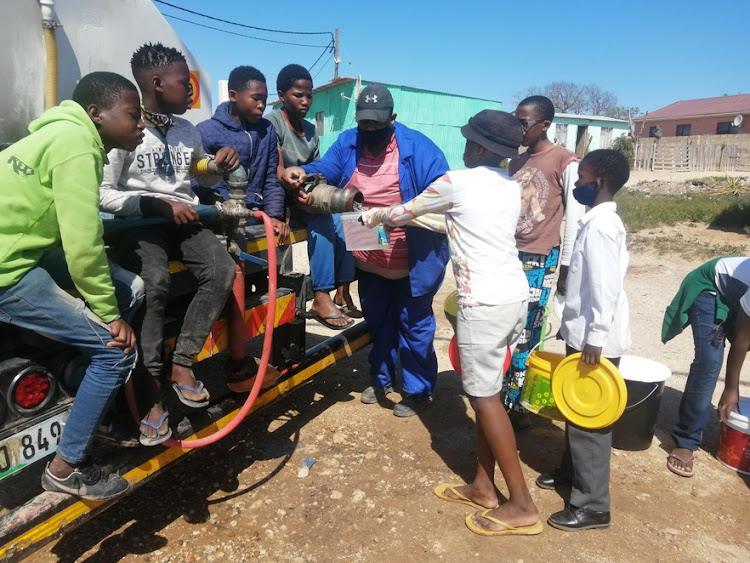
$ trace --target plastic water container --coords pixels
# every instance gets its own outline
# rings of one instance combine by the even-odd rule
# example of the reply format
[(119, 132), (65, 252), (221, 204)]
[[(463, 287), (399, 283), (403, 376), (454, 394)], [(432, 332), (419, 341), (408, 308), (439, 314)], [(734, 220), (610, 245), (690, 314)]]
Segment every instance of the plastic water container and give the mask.
[(343, 228), (346, 247), (347, 251), (381, 250), (388, 247), (389, 243), (384, 227), (369, 228), (362, 224), (359, 219), (362, 214), (361, 212), (348, 212), (341, 214)]
[(750, 398), (744, 398), (739, 399), (739, 413), (733, 411), (723, 423), (722, 421), (717, 450), (717, 457), (720, 462), (727, 467), (745, 475), (750, 475)]
[(535, 414), (549, 419), (562, 421), (564, 418), (556, 406), (551, 389), (551, 377), (558, 364), (564, 359), (564, 355), (534, 350), (529, 354), (526, 375), (520, 398), (520, 404), (526, 409)]

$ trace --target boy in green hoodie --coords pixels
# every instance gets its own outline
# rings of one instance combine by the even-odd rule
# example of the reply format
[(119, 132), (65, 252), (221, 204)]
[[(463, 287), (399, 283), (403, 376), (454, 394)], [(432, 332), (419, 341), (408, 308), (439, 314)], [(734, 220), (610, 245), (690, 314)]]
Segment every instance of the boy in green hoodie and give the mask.
[[(85, 463), (90, 444), (111, 401), (136, 362), (135, 339), (132, 329), (120, 316), (102, 239), (103, 229), (99, 214), (99, 190), (106, 153), (114, 147), (132, 150), (142, 141), (144, 125), (140, 117), (140, 101), (135, 85), (116, 73), (96, 72), (83, 77), (74, 90), (72, 98), (47, 111), (28, 126), (31, 134), (0, 153), (0, 237), (0, 321), (34, 331), (77, 348), (90, 362), (77, 393), (54, 458), (42, 474), (42, 487), (49, 491), (70, 493), (92, 501), (117, 497), (128, 490), (129, 483), (119, 476), (108, 474), (95, 465)], [(62, 243), (72, 280), (84, 301), (72, 297), (61, 289), (39, 264), (45, 252)]]

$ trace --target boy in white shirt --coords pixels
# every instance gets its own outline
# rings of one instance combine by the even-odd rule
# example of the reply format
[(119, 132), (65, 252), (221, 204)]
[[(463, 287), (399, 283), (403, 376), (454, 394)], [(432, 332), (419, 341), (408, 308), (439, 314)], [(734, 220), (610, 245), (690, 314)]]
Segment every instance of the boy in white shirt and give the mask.
[[(470, 119), (461, 130), (467, 140), (464, 155), (467, 170), (448, 172), (409, 202), (388, 207), (370, 209), (362, 215), (362, 222), (371, 228), (381, 223), (393, 227), (410, 224), (447, 232), (450, 252), (458, 293), (457, 335), (463, 375), (463, 387), (476, 414), (478, 462), (475, 480), (469, 485), (444, 484), (435, 489), (435, 494), (443, 500), (462, 503), (480, 510), (466, 518), (466, 526), (479, 535), (533, 535), (541, 533), (543, 526), (525, 483), (518, 458), (514, 433), (499, 395), (503, 381), (502, 367), (508, 348), (515, 343), (525, 323), (529, 290), (515, 244), (515, 232), (521, 207), (520, 186), (497, 167), (502, 159), (515, 156), (522, 138), (520, 121), (506, 112), (484, 110)], [(508, 486), (508, 501), (500, 506), (494, 483), (494, 473), (496, 461)]]
[[(591, 365), (597, 365), (603, 355), (617, 367), (620, 358), (630, 346), (628, 302), (623, 286), (628, 263), (624, 226), (616, 211), (614, 196), (629, 178), (629, 167), (626, 159), (619, 151), (601, 149), (590, 152), (580, 163), (574, 196), (580, 204), (592, 208), (582, 217), (571, 257), (560, 334), (566, 343), (567, 355), (582, 352), (582, 362)], [(535, 481), (539, 487), (550, 489), (567, 484), (571, 484), (571, 495), (565, 509), (550, 516), (547, 522), (554, 527), (569, 531), (610, 527), (609, 477), (612, 433), (610, 427), (594, 430), (582, 428), (568, 421), (566, 425), (566, 448), (560, 467), (551, 474), (543, 474)]]

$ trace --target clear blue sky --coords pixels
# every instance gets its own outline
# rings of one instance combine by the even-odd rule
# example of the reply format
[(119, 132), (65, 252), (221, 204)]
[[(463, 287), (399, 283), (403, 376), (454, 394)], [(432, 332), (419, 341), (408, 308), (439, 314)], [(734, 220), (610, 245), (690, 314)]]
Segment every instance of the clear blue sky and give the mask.
[[(596, 84), (617, 94), (619, 104), (651, 111), (678, 100), (750, 92), (750, 58), (747, 31), (750, 20), (749, 0), (633, 0), (629, 2), (558, 0), (520, 0), (408, 1), (377, 0), (261, 3), (248, 0), (168, 0), (173, 4), (224, 19), (259, 27), (297, 31), (340, 31), (341, 75), (503, 101), (507, 110), (514, 110), (516, 95), (530, 86), (561, 80)], [(315, 47), (282, 45), (226, 34), (167, 18), (210, 76), (215, 101), (217, 80), (226, 78), (232, 68), (245, 63), (257, 67), (267, 76), (270, 98), (275, 100), (275, 81), (279, 70), (288, 62), (310, 67), (323, 52), (329, 36), (281, 35), (216, 23), (155, 2), (160, 12), (231, 31), (278, 41), (319, 45)], [(316, 87), (331, 81), (334, 63), (327, 52), (312, 70)]]

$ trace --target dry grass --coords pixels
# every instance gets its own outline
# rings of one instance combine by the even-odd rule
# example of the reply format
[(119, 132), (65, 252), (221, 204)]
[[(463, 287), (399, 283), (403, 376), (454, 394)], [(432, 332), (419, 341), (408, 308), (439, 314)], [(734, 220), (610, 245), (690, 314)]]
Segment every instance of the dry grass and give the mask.
[(640, 232), (628, 235), (628, 248), (629, 252), (650, 251), (654, 252), (659, 256), (670, 257), (678, 255), (687, 260), (705, 260), (719, 256), (741, 256), (747, 254), (747, 245), (718, 243), (692, 236), (688, 237), (682, 234), (675, 234), (665, 235)]

